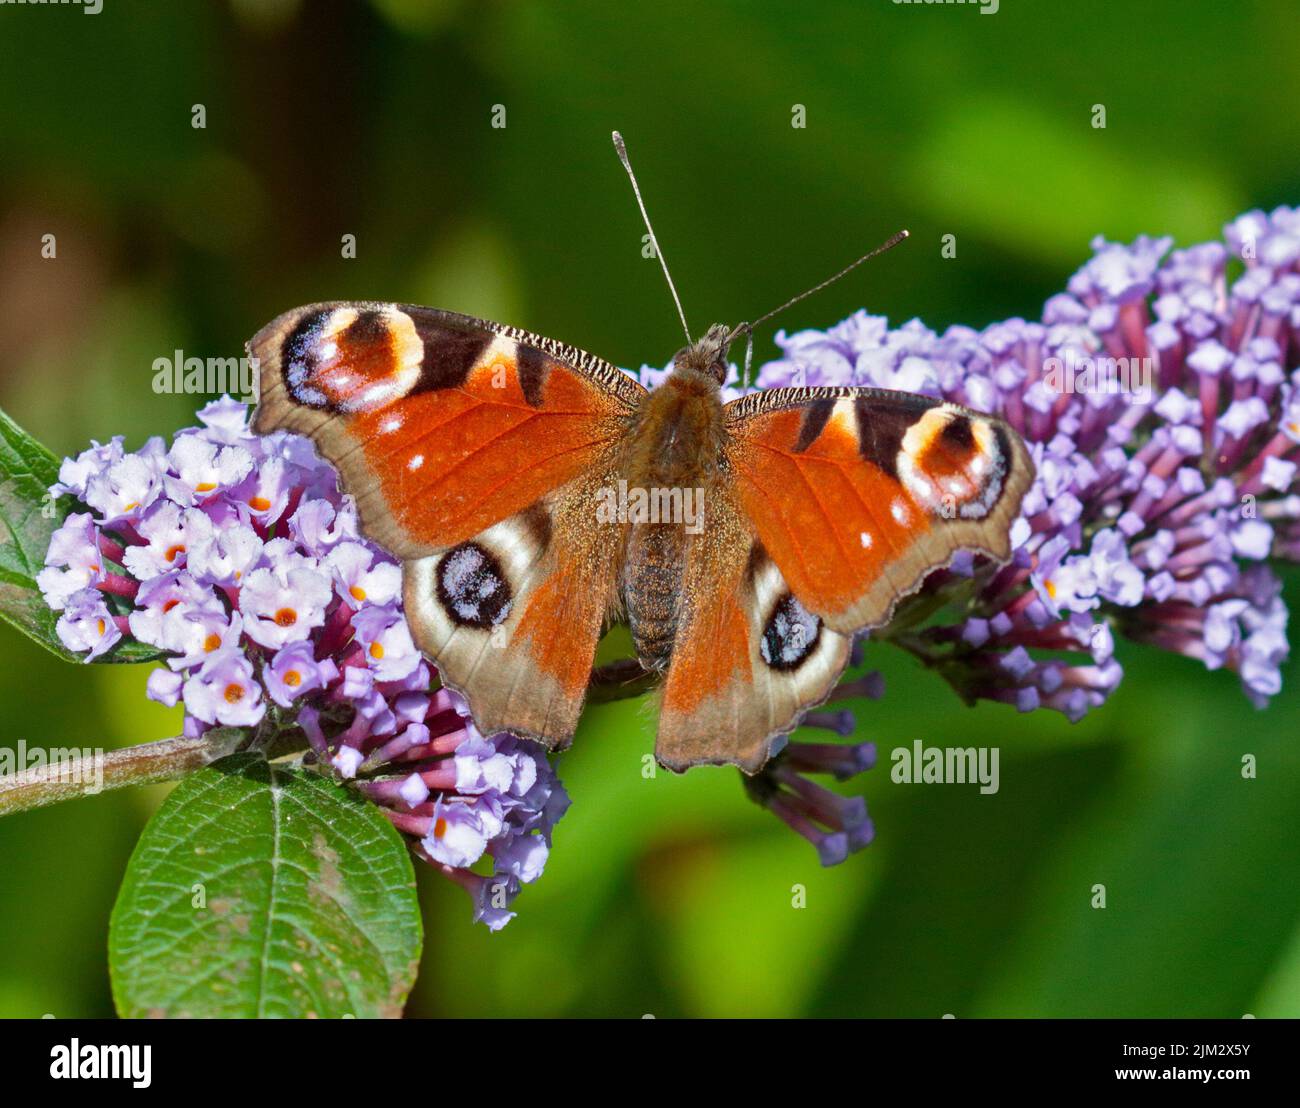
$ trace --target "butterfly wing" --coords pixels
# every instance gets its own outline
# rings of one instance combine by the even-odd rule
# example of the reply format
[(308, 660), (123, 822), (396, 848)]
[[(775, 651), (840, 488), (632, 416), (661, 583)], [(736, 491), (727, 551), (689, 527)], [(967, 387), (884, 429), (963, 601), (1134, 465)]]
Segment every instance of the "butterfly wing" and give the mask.
[[(721, 526), (739, 536), (726, 543), (698, 543), (690, 549), (685, 577), (702, 595), (686, 590), (673, 657), (665, 686), (657, 753), (662, 762), (678, 770), (699, 762), (734, 762), (753, 773), (769, 756), (774, 738), (796, 726), (802, 713), (828, 695), (846, 661), (852, 633), (887, 622), (897, 602), (919, 588), (927, 575), (967, 548), (1003, 561), (1010, 553), (1009, 529), (1033, 476), (1033, 465), (1017, 433), (998, 419), (925, 397), (872, 389), (780, 389), (750, 394), (725, 408), (728, 439), (719, 511), (705, 527)], [(720, 585), (711, 596), (703, 588), (712, 573)]]
[(487, 733), (506, 728), (558, 745), (571, 737), (617, 574), (609, 544), (596, 543), (594, 490), (610, 483), (615, 453), (644, 389), (610, 364), (574, 348), (512, 328), (426, 307), (364, 302), (309, 305), (282, 315), (255, 336), (248, 348), (260, 365), (261, 394), (253, 428), (262, 434), (279, 428), (307, 435), (339, 470), (343, 488), (355, 497), (364, 534), (404, 560), (405, 609), (416, 642), (437, 664), (445, 682), (465, 693), (479, 728)]
[(780, 571), (762, 547), (731, 486), (722, 483), (706, 496), (703, 531), (687, 545), (673, 650), (662, 692), (656, 750), (658, 762), (679, 772), (698, 764), (735, 764), (748, 773), (756, 773), (772, 753), (772, 739), (792, 729), (805, 709), (824, 701), (847, 662), (852, 637), (833, 631), (808, 614), (793, 597)]

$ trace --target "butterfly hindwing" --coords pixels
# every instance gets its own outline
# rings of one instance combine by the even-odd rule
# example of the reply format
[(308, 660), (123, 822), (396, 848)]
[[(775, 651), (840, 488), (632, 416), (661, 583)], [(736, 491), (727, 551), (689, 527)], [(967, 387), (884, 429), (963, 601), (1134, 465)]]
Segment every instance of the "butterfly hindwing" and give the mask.
[(618, 547), (588, 526), (595, 513), (595, 487), (610, 477), (594, 471), (553, 492), (528, 509), (439, 554), (408, 561), (404, 568), (404, 609), (417, 643), (437, 663), (443, 683), (465, 694), (478, 727), (485, 735), (507, 729), (556, 748), (568, 746), (577, 724), (605, 617), (614, 605)]
[(617, 546), (593, 531), (595, 489), (614, 480), (611, 466), (644, 389), (608, 363), (549, 339), (457, 314), (403, 305), (358, 302), (310, 305), (284, 314), (257, 334), (248, 347), (260, 365), (261, 395), (254, 426), (259, 433), (282, 429), (308, 435), (340, 472), (342, 486), (355, 497), (364, 534), (404, 560), (404, 609), (416, 643), (435, 661), (445, 681), (465, 694), (477, 724), (486, 734), (506, 728), (563, 746), (576, 725), (603, 620), (613, 600)]
[(728, 432), (723, 478), (709, 502), (705, 532), (688, 550), (677, 634), (663, 696), (656, 756), (678, 771), (700, 763), (731, 762), (752, 773), (770, 756), (777, 737), (795, 728), (804, 713), (827, 697), (847, 662), (853, 633), (888, 621), (897, 601), (918, 589), (929, 573), (948, 564), (957, 550), (972, 549), (1002, 560), (1009, 556), (1009, 530), (1034, 471), (1020, 437), (999, 420), (922, 396), (869, 389), (783, 389), (751, 394), (725, 407)]
[(655, 757), (668, 768), (681, 771), (698, 764), (733, 764), (750, 773), (757, 772), (772, 753), (773, 740), (794, 728), (804, 712), (826, 699), (848, 659), (851, 638), (830, 629), (801, 605), (739, 511), (731, 489), (721, 487), (706, 504), (706, 529), (687, 549), (675, 642), (661, 701)]

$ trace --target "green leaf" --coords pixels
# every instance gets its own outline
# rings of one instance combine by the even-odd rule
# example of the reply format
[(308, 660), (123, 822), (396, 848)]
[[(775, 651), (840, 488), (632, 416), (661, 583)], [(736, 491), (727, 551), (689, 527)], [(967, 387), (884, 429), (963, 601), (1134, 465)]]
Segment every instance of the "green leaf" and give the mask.
[(416, 974), (421, 942), (421, 925), (411, 860), (398, 834), (374, 806), (322, 777), (268, 762), (255, 753), (225, 758), (181, 781), (146, 827), (134, 852), (111, 918), (109, 948), (114, 1002), (122, 1017), (399, 1017)]
[(0, 411), (0, 616), (51, 651), (70, 661), (76, 657), (62, 647), (55, 633), (56, 614), (49, 609), (36, 586), (35, 577), (42, 567), (50, 537), (67, 513), (66, 501), (52, 502), (46, 490), (57, 479), (59, 463), (49, 451)]
[[(63, 647), (55, 631), (58, 615), (48, 608), (34, 580), (43, 567), (50, 537), (68, 515), (72, 502), (70, 498), (51, 499), (47, 489), (58, 479), (59, 460), (0, 410), (0, 617), (64, 660), (81, 662), (82, 658)], [(101, 662), (142, 662), (160, 658), (160, 652), (145, 643), (124, 639), (113, 649), (95, 660)]]

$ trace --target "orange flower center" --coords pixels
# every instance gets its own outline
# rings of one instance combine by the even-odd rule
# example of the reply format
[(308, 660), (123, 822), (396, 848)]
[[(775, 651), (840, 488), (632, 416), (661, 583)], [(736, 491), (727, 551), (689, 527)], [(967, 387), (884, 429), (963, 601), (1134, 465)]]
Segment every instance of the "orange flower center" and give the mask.
[(173, 598), (165, 602), (162, 608), (163, 613), (167, 613), (180, 603), (179, 599)]
[(271, 507), (271, 503), (266, 497), (256, 496), (249, 499), (248, 503), (250, 507), (259, 512), (265, 512)]
[(238, 684), (232, 683), (227, 685), (224, 691), (224, 699), (229, 703), (233, 704), (238, 702), (244, 697), (244, 689)]
[(212, 482), (202, 482), (196, 486), (195, 492), (199, 492), (204, 493), (212, 491), (216, 488), (216, 484)]
[(379, 660), (383, 658), (385, 653), (383, 646), (379, 641), (373, 641), (369, 647), (369, 652), (372, 658)]
[(367, 595), (364, 589), (356, 585), (354, 585), (349, 588), (349, 592), (352, 597), (358, 601), (364, 601)]
[(439, 818), (436, 822), (433, 829), (434, 837), (440, 839), (444, 836), (447, 828), (447, 821), (443, 818)]
[(97, 623), (98, 634), (102, 637), (106, 632), (106, 623), (104, 619), (100, 618)]
[(298, 617), (296, 611), (290, 608), (282, 608), (276, 612), (275, 617), (276, 624), (282, 627), (288, 627), (293, 626), (296, 622)]
[(165, 559), (169, 562), (173, 562), (179, 553), (185, 553), (186, 547), (182, 544), (176, 544), (166, 550)]
[(295, 688), (301, 684), (302, 678), (299, 672), (295, 670), (289, 670), (284, 676), (283, 681), (287, 686)]
[(204, 651), (210, 653), (218, 649), (221, 644), (221, 638), (217, 633), (213, 632), (208, 634), (204, 641)]

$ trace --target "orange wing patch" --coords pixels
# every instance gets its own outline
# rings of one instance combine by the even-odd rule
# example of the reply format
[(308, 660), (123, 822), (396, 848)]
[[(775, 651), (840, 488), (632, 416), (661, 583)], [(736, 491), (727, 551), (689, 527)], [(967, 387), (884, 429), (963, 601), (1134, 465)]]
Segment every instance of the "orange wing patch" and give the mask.
[(930, 528), (930, 520), (918, 510), (899, 481), (861, 456), (851, 401), (837, 401), (816, 438), (799, 450), (806, 412), (794, 409), (755, 417), (741, 427), (731, 454), (739, 497), (769, 555), (779, 565), (793, 592), (811, 608), (826, 616), (850, 608), (861, 594), (863, 583), (886, 577), (893, 563)]
[(578, 476), (621, 435), (619, 415), (602, 395), (574, 373), (558, 369), (548, 371), (545, 395), (536, 407), (524, 398), (517, 361), (508, 351), (493, 350), (470, 372), (462, 386), (410, 396), (399, 408), (390, 406), (356, 417), (349, 430), (354, 440), (362, 444), (378, 483), (377, 491), (358, 490), (358, 499), (379, 497), (413, 539), (437, 547), (453, 545), (537, 501), (544, 494)]

